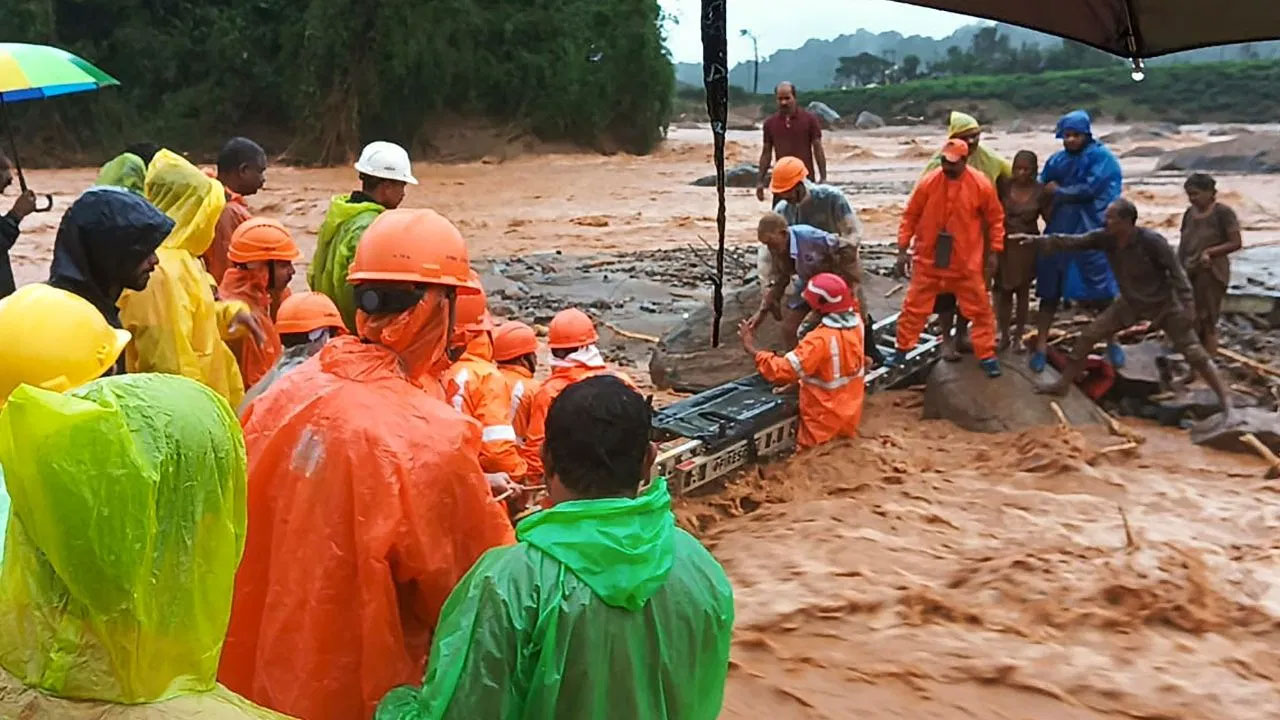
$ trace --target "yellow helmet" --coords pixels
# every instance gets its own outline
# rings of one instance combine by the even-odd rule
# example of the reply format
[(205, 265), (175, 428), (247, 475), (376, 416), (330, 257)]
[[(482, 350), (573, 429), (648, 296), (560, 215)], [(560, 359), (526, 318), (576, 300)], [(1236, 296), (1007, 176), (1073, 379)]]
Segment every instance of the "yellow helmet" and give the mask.
[(93, 305), (75, 294), (43, 284), (25, 285), (0, 302), (0, 338), (4, 338), (4, 347), (0, 351), (0, 405), (18, 385), (25, 383), (56, 392), (64, 392), (96, 379), (113, 365), (132, 337), (128, 331), (113, 328)]

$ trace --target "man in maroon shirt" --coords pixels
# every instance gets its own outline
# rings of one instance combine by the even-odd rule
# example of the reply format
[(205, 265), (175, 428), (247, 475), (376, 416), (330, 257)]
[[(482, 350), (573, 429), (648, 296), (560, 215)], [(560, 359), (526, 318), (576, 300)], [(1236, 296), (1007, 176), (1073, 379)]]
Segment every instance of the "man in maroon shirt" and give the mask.
[(826, 183), (827, 177), (826, 159), (821, 142), (821, 122), (811, 113), (798, 107), (794, 84), (783, 81), (774, 89), (779, 111), (766, 119), (763, 125), (763, 147), (760, 160), (756, 191), (758, 200), (765, 201), (765, 179), (770, 167), (775, 151), (778, 158), (791, 156), (802, 159), (811, 177), (819, 183)]

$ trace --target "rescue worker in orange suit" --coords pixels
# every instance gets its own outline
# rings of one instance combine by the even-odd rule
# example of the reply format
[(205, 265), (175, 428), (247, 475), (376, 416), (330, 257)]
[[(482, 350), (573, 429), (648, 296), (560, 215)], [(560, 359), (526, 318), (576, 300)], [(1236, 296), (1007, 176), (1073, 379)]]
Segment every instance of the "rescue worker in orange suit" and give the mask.
[(533, 400), (541, 385), (534, 377), (537, 367), (537, 355), (538, 343), (535, 330), (520, 321), (510, 321), (498, 327), (493, 333), (494, 359), (507, 382), (510, 400), (511, 423), (517, 438), (520, 454), (531, 467), (539, 458), (530, 458), (526, 443), (530, 422)]
[[(520, 482), (527, 472), (527, 464), (519, 452), (516, 433), (511, 422), (510, 393), (506, 379), (494, 361), (492, 336), (493, 322), (487, 307), (485, 294), (481, 293), (457, 297), (453, 349), (459, 356), (443, 377), (447, 400), (455, 409), (478, 422), (481, 427), (480, 465), (495, 497), (520, 492)], [(478, 288), (479, 278), (472, 274), (471, 280)]]
[(460, 578), (487, 549), (515, 541), (504, 507), (494, 502), (479, 465), (480, 428), (423, 388), (422, 382), (436, 382), (446, 364), (455, 295), (475, 292), (463, 237), (450, 222), (430, 209), (402, 209), (385, 212), (366, 230), (349, 271), (357, 304), (357, 336), (339, 336), (249, 404), (242, 416), (248, 459), (248, 528), (220, 670), (223, 683), (262, 705), (308, 720), (341, 720), (370, 717), (378, 700), (394, 686), (419, 682), (441, 606)]
[[(910, 282), (897, 324), (897, 350), (887, 361), (888, 366), (900, 365), (915, 346), (940, 293), (955, 294), (961, 313), (972, 321), (972, 339), (981, 367), (990, 378), (1002, 374), (996, 354), (994, 314), (986, 289), (1004, 245), (1004, 211), (994, 186), (982, 173), (966, 165), (970, 146), (962, 139), (950, 139), (942, 149), (942, 166), (923, 175), (912, 194), (900, 223), (896, 275), (910, 274)], [(991, 251), (984, 261), (987, 246)]]
[(287, 229), (278, 220), (256, 217), (241, 223), (232, 234), (227, 256), (230, 266), (226, 269), (219, 287), (219, 297), (223, 300), (237, 300), (246, 303), (263, 332), (265, 339), (260, 345), (247, 337), (231, 338), (226, 343), (235, 356), (246, 388), (252, 388), (271, 368), (283, 352), (281, 340), (273, 321), (282, 301), (289, 296), (288, 286), (295, 273), (293, 262), (302, 256)]
[(797, 435), (797, 446), (801, 449), (817, 446), (838, 437), (856, 437), (862, 414), (865, 389), (864, 332), (853, 294), (841, 276), (830, 273), (820, 273), (811, 278), (802, 291), (803, 300), (821, 317), (818, 326), (803, 337), (794, 349), (781, 356), (769, 351), (759, 351), (755, 345), (754, 330), (748, 322), (742, 322), (739, 331), (744, 349), (754, 356), (757, 369), (764, 378), (775, 385), (784, 386), (800, 382), (800, 425)]
[(551, 374), (534, 395), (530, 413), (525, 456), (529, 463), (529, 478), (538, 479), (543, 476), (542, 450), (545, 439), (546, 416), (553, 401), (566, 387), (585, 378), (607, 373), (615, 375), (634, 388), (634, 383), (623, 373), (608, 368), (597, 346), (598, 334), (590, 317), (577, 308), (569, 308), (556, 314), (550, 323), (548, 335), (548, 345), (551, 350)]

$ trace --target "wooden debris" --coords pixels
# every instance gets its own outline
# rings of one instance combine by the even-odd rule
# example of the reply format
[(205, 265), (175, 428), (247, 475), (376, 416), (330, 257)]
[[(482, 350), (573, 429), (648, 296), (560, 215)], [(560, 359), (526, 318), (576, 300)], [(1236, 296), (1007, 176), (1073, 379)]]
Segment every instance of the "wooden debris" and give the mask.
[(1251, 433), (1245, 433), (1240, 436), (1239, 440), (1249, 447), (1263, 459), (1269, 463), (1269, 467), (1265, 474), (1266, 479), (1271, 479), (1280, 478), (1280, 458)]
[(884, 297), (886, 298), (890, 297), (899, 292), (905, 288), (905, 284), (899, 283), (894, 285), (891, 289), (884, 293)]
[(1110, 432), (1114, 435), (1125, 438), (1133, 442), (1141, 444), (1147, 440), (1144, 436), (1121, 423), (1107, 412), (1099, 408), (1098, 411), (1108, 426)]
[(1113, 453), (1126, 451), (1136, 449), (1140, 446), (1137, 442), (1131, 440), (1118, 444), (1105, 447), (1097, 451), (1097, 455), (1101, 456)]
[(1261, 374), (1276, 378), (1280, 378), (1280, 370), (1255, 360), (1228, 348), (1219, 348), (1216, 354), (1239, 363)]
[(1117, 503), (1117, 508), (1120, 514), (1125, 534), (1126, 545), (1126, 549), (1132, 549), (1136, 547), (1137, 543), (1132, 532), (1127, 516), (1122, 506)]
[(625, 338), (643, 341), (656, 344), (660, 341), (659, 337), (651, 335), (629, 331), (622, 329), (607, 321), (600, 320), (601, 324), (616, 334)]
[(1064, 412), (1059, 404), (1055, 401), (1050, 401), (1050, 406), (1054, 413), (1057, 417), (1060, 425), (1064, 428), (1070, 428), (1070, 424)]

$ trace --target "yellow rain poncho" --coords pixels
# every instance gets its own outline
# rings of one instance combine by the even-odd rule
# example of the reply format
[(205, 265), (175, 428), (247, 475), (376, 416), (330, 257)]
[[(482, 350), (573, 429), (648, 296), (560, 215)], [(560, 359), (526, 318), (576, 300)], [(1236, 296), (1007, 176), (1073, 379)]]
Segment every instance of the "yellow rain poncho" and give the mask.
[[(988, 149), (985, 145), (980, 145), (968, 157), (968, 165), (982, 173), (994, 184), (1001, 178), (1008, 179), (1012, 177), (1012, 167), (1009, 161)], [(951, 111), (947, 137), (954, 138), (961, 134), (982, 128), (974, 117), (964, 113)], [(940, 153), (933, 157), (925, 169), (925, 173), (941, 166), (941, 157)]]
[(224, 342), (233, 316), (249, 309), (242, 302), (216, 302), (213, 281), (199, 257), (211, 245), (216, 223), (226, 202), (223, 187), (180, 156), (163, 149), (154, 156), (147, 173), (145, 197), (177, 223), (156, 253), (160, 261), (143, 292), (125, 291), (118, 301), (123, 327), (133, 333), (134, 340), (126, 352), (128, 372), (158, 372), (183, 375), (208, 385), (235, 406), (241, 402), (245, 389), (234, 355)]
[(238, 422), (226, 402), (195, 381), (171, 375), (143, 374), (108, 377), (62, 395), (23, 384), (12, 394), (0, 414), (0, 458), (13, 504), (0, 586), (0, 708), (1, 718), (26, 717), (222, 720), (283, 717), (257, 707), (216, 684), (215, 678), (230, 612), (234, 579), (246, 538), (246, 458)]

